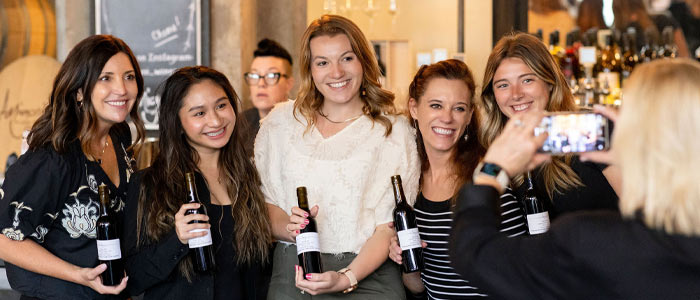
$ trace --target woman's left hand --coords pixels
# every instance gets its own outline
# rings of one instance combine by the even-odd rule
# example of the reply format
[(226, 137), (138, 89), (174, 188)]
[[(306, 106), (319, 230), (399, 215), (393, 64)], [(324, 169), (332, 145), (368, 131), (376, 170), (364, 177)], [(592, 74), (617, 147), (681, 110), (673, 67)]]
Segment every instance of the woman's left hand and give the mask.
[(301, 266), (295, 265), (296, 276), (295, 277), (296, 287), (300, 289), (302, 293), (307, 293), (312, 295), (316, 295), (343, 291), (351, 286), (349, 280), (346, 276), (334, 271), (329, 271), (322, 273), (311, 273), (307, 274), (307, 278), (304, 278), (303, 270)]
[(544, 114), (540, 112), (535, 112), (526, 114), (522, 116), (511, 118), (506, 124), (500, 135), (496, 138), (490, 146), (483, 160), (485, 162), (497, 164), (511, 177), (532, 169), (538, 165), (550, 159), (549, 155), (535, 152), (542, 146), (548, 135), (544, 134), (537, 136), (534, 135), (534, 128), (538, 126)]

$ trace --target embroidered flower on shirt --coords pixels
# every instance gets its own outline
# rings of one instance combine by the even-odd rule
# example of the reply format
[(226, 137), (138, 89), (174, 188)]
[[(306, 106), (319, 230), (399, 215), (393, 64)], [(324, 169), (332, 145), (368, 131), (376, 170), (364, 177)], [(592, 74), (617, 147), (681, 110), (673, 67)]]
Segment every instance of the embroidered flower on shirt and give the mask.
[(127, 184), (130, 180), (130, 176), (134, 173), (133, 167), (136, 163), (136, 161), (133, 157), (129, 156), (129, 155), (125, 148), (123, 144), (121, 144), (122, 149), (125, 155), (124, 156), (125, 161), (127, 166), (126, 171), (126, 178)]
[(2, 232), (6, 237), (12, 240), (20, 241), (24, 239), (24, 235), (23, 234), (19, 229), (9, 228), (4, 228)]
[(66, 208), (61, 211), (65, 217), (61, 220), (63, 226), (69, 234), (71, 238), (79, 238), (82, 234), (89, 238), (96, 238), (96, 223), (98, 216), (98, 204), (88, 197), (89, 203), (79, 203), (78, 195), (83, 189), (87, 189), (87, 186), (81, 186), (78, 190), (70, 195), (74, 198), (75, 203), (71, 205), (67, 203), (65, 205)]
[(48, 233), (48, 229), (41, 225), (40, 225), (36, 228), (36, 232), (32, 233), (31, 236), (35, 238), (39, 243), (43, 243), (45, 235)]
[(94, 175), (90, 174), (89, 174), (87, 179), (89, 188), (95, 193), (98, 193), (98, 185)]
[(20, 221), (19, 220), (19, 215), (23, 210), (32, 211), (34, 210), (31, 207), (27, 206), (22, 202), (17, 202), (15, 201), (10, 203), (10, 206), (15, 206), (15, 210), (12, 224), (15, 229), (19, 226)]

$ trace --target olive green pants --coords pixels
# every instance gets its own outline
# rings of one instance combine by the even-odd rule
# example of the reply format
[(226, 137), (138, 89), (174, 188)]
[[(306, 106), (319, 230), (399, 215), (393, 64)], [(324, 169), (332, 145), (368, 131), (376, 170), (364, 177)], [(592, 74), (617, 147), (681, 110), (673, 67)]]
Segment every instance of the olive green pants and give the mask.
[[(405, 299), (405, 294), (398, 265), (388, 260), (366, 278), (359, 282), (357, 289), (347, 294), (340, 292), (314, 296), (307, 294), (301, 294), (300, 290), (295, 286), (295, 265), (299, 264), (295, 245), (291, 244), (278, 243), (274, 253), (272, 276), (267, 296), (267, 300), (290, 300), (297, 299), (301, 300), (354, 299), (362, 299), (401, 300)], [(344, 253), (339, 255), (327, 254), (322, 253), (321, 260), (324, 271), (339, 270), (348, 266), (357, 255), (353, 253)]]

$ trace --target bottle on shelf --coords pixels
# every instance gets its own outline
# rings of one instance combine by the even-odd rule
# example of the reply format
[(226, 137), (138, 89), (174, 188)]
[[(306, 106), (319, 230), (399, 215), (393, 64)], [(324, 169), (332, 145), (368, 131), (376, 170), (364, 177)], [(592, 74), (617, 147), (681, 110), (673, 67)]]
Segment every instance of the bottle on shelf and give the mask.
[(400, 246), (402, 250), (402, 272), (409, 273), (419, 271), (422, 267), (423, 260), (421, 240), (417, 226), (415, 214), (412, 208), (407, 202), (404, 194), (400, 175), (394, 175), (391, 178), (396, 204), (393, 214), (394, 218), (394, 223), (397, 233)]
[[(308, 218), (309, 223), (302, 229), (300, 231), (296, 238), (296, 245), (299, 264), (302, 268), (305, 277), (309, 273), (323, 273), (322, 268), (319, 239), (316, 222), (310, 215)], [(298, 201), (298, 207), (310, 214), (310, 210), (307, 195), (306, 187), (301, 186), (296, 189)]]
[(535, 33), (532, 34), (536, 36), (534, 37), (536, 37), (541, 41), (543, 41), (543, 31), (540, 27)]
[(613, 42), (613, 34), (604, 36), (605, 44), (604, 42), (605, 47), (600, 52), (599, 64), (597, 65), (598, 71), (598, 82), (601, 89), (607, 88), (608, 95), (603, 98), (602, 104), (610, 105), (614, 104), (614, 99), (617, 94), (619, 94), (620, 84), (621, 62), (620, 55), (615, 50)]
[[(580, 77), (579, 72), (579, 62), (574, 44), (575, 33), (573, 31), (566, 34), (566, 44), (565, 53), (560, 62), (561, 62), (560, 66), (563, 73), (565, 77), (569, 83), (574, 82)], [(570, 84), (570, 88), (574, 89), (574, 84)]]
[(562, 63), (562, 61), (564, 58), (566, 54), (565, 50), (560, 46), (559, 47), (560, 39), (560, 35), (558, 30), (555, 30), (550, 33), (549, 38), (549, 51), (552, 56), (559, 66), (561, 67)]
[(579, 105), (582, 106), (591, 106), (596, 103), (595, 90), (596, 92), (596, 82), (594, 79), (594, 67), (597, 61), (597, 56), (595, 44), (595, 38), (596, 34), (595, 30), (588, 30), (582, 40), (582, 45), (579, 49), (579, 62), (583, 70), (584, 77), (580, 79), (579, 90), (581, 95)]
[(662, 41), (663, 45), (659, 47), (658, 57), (663, 58), (676, 58), (678, 54), (678, 50), (673, 37), (674, 37), (673, 28), (672, 26), (666, 26), (662, 32)]
[(107, 268), (101, 275), (102, 283), (107, 286), (115, 286), (120, 284), (124, 276), (124, 267), (122, 259), (120, 241), (118, 233), (118, 226), (117, 222), (109, 208), (110, 206), (109, 189), (103, 184), (98, 187), (98, 192), (100, 203), (100, 213), (96, 222), (97, 240), (96, 238), (98, 257), (100, 263), (106, 264)]
[(635, 29), (631, 27), (624, 33), (622, 38), (623, 40), (622, 70), (621, 77), (622, 75), (622, 87), (624, 87), (626, 82), (634, 68), (637, 64), (639, 59), (636, 49), (637, 49), (636, 44)]
[(640, 51), (640, 56), (639, 61), (640, 63), (649, 62), (657, 58), (656, 35), (656, 31), (652, 28), (648, 28), (644, 33), (644, 39), (643, 45)]
[(548, 212), (545, 208), (541, 200), (536, 197), (530, 171), (527, 174), (528, 189), (522, 202), (526, 215), (527, 227), (529, 235), (535, 235), (544, 233), (548, 231), (550, 227), (550, 220)]
[[(212, 273), (215, 268), (215, 262), (212, 247), (213, 242), (210, 229), (198, 229), (194, 232), (200, 232), (205, 231), (206, 235), (188, 240), (188, 244), (190, 249), (190, 254), (192, 258), (195, 271), (199, 273)], [(194, 173), (188, 171), (185, 176), (187, 196), (186, 197), (186, 203), (199, 203), (200, 207), (196, 209), (190, 209), (186, 210), (185, 215), (196, 214), (207, 214), (205, 206), (200, 201), (197, 193)], [(204, 221), (193, 221), (190, 223), (207, 223)]]

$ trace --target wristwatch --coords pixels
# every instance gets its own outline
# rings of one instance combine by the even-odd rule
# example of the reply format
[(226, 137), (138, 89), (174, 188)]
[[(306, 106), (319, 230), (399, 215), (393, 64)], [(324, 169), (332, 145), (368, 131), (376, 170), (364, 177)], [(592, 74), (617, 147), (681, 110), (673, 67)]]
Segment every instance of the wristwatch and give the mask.
[(354, 274), (350, 269), (346, 268), (342, 268), (341, 270), (337, 271), (337, 273), (345, 275), (349, 279), (350, 283), (351, 286), (343, 291), (344, 294), (347, 293), (354, 291), (357, 287), (358, 286), (358, 282)]
[(474, 179), (480, 175), (484, 175), (494, 177), (499, 184), (504, 191), (510, 183), (510, 179), (508, 175), (503, 168), (496, 164), (490, 163), (480, 162), (477, 166), (473, 175)]

